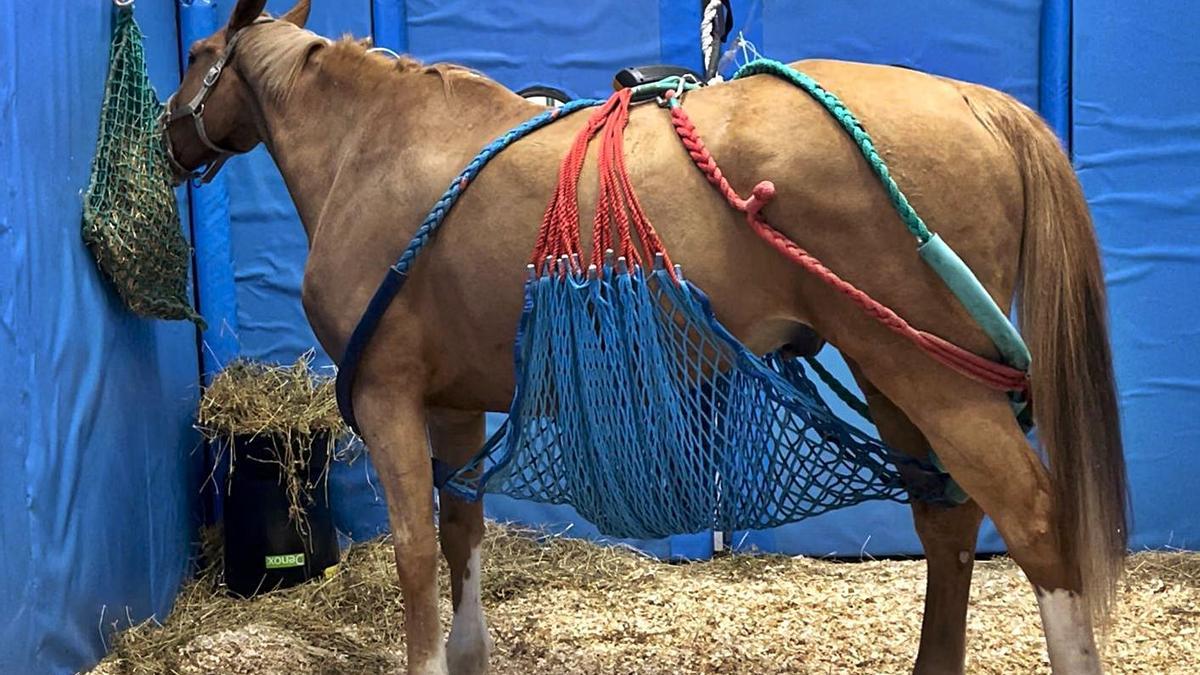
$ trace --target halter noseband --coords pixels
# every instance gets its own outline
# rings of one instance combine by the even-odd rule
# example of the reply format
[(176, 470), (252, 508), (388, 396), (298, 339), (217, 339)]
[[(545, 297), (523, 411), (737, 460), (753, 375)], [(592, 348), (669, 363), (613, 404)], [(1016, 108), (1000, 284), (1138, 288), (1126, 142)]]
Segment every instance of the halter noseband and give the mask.
[[(191, 179), (196, 179), (202, 184), (207, 184), (212, 180), (228, 158), (238, 152), (224, 148), (212, 141), (205, 129), (203, 118), (206, 99), (210, 96), (226, 66), (233, 57), (235, 48), (245, 31), (251, 26), (276, 20), (269, 17), (260, 17), (251, 24), (236, 31), (226, 44), (222, 53), (203, 78), (202, 85), (190, 102), (172, 112), (171, 107), (178, 92), (169, 98), (160, 121), (161, 131), (167, 158), (178, 176), (182, 176), (181, 182)], [(176, 157), (168, 131), (172, 123), (189, 116), (192, 118), (198, 138), (207, 148), (218, 153), (218, 157), (209, 163), (206, 167), (189, 170), (182, 166)]]

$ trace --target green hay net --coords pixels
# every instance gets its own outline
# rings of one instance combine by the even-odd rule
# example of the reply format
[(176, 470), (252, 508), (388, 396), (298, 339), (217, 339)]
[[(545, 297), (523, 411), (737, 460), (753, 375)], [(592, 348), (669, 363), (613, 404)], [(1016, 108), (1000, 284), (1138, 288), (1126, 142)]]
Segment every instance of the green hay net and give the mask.
[(130, 311), (142, 316), (170, 320), (186, 319), (205, 325), (189, 301), (190, 248), (182, 233), (178, 209), (157, 120), (163, 108), (148, 78), (142, 42), (143, 35), (129, 8), (119, 12), (110, 51), (110, 61), (101, 116), (98, 144), (84, 205), (82, 237)]

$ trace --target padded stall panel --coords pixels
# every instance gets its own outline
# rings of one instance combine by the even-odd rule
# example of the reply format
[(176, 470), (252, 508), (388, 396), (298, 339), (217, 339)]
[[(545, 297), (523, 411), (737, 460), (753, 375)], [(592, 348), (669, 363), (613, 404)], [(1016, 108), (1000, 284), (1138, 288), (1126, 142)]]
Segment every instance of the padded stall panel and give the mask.
[(851, 4), (835, 0), (771, 0), (764, 3), (761, 47), (765, 56), (786, 62), (806, 58), (830, 58), (899, 65), (997, 87), (1036, 107), (1038, 100), (1039, 57), (1039, 31), (1043, 0), (911, 0), (899, 3), (888, 0), (865, 0)]
[(1074, 2), (1073, 136), (1077, 169), (1087, 195), (1102, 248), (1109, 294), (1110, 319), (1133, 507), (1133, 547), (1200, 548), (1200, 498), (1195, 482), (1200, 473), (1200, 282), (1200, 84), (1200, 52), (1193, 27), (1200, 25), (1200, 5), (1193, 3), (1125, 3), (1112, 0)]
[[(167, 614), (187, 569), (195, 522), (199, 478), (194, 454), (199, 440), (190, 427), (199, 394), (196, 331), (192, 323), (145, 320), (128, 313), (81, 240), (82, 199), (95, 149), (114, 16), (111, 2), (72, 3), (70, 7), (0, 0), (0, 165), (0, 429), (0, 593), (6, 604), (0, 625), (0, 673), (75, 673), (99, 660), (113, 628)], [(137, 11), (153, 80), (161, 96), (171, 92), (179, 79), (174, 3), (142, 2)]]
[(514, 90), (537, 84), (556, 86), (574, 97), (603, 97), (611, 93), (612, 76), (622, 67), (661, 61), (659, 8), (653, 3), (630, 3), (611, 0), (572, 2), (479, 3), (468, 0), (410, 0), (407, 4), (407, 50), (424, 61), (447, 61), (471, 66)]

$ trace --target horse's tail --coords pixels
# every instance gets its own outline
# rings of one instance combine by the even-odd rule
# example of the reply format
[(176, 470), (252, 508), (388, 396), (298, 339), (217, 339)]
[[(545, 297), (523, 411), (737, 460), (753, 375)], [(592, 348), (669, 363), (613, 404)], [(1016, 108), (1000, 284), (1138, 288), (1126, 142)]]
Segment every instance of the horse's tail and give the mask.
[(1067, 562), (1078, 562), (1082, 592), (1101, 628), (1105, 627), (1127, 551), (1126, 476), (1108, 331), (1105, 287), (1097, 242), (1082, 188), (1055, 134), (1033, 111), (1007, 95), (993, 90), (974, 87), (964, 92), (977, 116), (1012, 147), (1023, 179), (1025, 220), (1019, 272), (1018, 305), (1020, 327), (1032, 352), (1031, 382), (1034, 417), (1040, 441), (1050, 460), (1055, 518), (1061, 551)]

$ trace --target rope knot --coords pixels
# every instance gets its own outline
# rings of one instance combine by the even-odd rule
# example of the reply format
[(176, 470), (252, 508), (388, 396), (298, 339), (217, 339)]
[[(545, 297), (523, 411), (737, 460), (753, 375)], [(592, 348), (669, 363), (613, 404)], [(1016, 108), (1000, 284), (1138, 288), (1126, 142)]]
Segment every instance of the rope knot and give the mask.
[(745, 208), (746, 213), (751, 217), (756, 217), (761, 209), (775, 197), (776, 189), (772, 181), (765, 180), (758, 183), (753, 189), (750, 198), (746, 201)]

